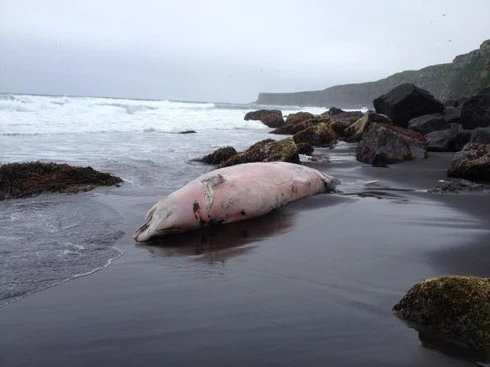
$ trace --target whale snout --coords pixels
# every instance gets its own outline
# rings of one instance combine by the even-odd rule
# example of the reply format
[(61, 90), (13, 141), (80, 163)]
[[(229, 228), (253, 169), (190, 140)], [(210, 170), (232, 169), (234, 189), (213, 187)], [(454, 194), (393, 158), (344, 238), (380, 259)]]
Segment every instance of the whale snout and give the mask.
[(139, 242), (143, 242), (148, 240), (149, 237), (147, 233), (146, 233), (150, 225), (150, 223), (151, 219), (150, 219), (137, 229), (133, 235), (133, 239)]

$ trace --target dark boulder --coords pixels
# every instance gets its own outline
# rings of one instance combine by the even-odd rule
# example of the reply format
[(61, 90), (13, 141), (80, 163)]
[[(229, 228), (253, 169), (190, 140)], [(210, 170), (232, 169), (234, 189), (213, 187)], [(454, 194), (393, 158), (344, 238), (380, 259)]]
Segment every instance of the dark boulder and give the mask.
[(195, 160), (206, 164), (218, 165), (224, 162), (239, 153), (234, 148), (230, 146), (225, 146), (227, 147), (222, 147), (214, 151), (214, 152), (202, 157), (202, 158)]
[(302, 143), (306, 143), (318, 147), (331, 147), (336, 144), (338, 140), (338, 136), (336, 132), (332, 129), (330, 125), (326, 123), (320, 123), (320, 124), (312, 126), (295, 134), (293, 138), (296, 144)]
[(478, 94), (470, 98), (465, 102), (463, 103), (461, 113), (461, 123), (464, 129), (473, 129), (479, 127), (485, 127), (490, 126), (490, 88), (486, 88)]
[(416, 159), (422, 159), (426, 157), (426, 148), (427, 144), (424, 136), (416, 132), (393, 125), (382, 123), (374, 123), (365, 133), (356, 150), (356, 159), (361, 162), (370, 164), (374, 166), (382, 166), (389, 164)]
[[(475, 359), (485, 362), (490, 361), (490, 278), (484, 278), (469, 276), (447, 276), (425, 280), (413, 286), (407, 293), (393, 308), (394, 314), (403, 319), (416, 324), (412, 325), (421, 332), (429, 330), (435, 330), (446, 336), (446, 349), (462, 348), (474, 355)], [(453, 348), (449, 348), (448, 342), (452, 344)]]
[(444, 112), (444, 107), (442, 103), (434, 98), (430, 93), (412, 84), (402, 84), (383, 95), (375, 99), (373, 103), (377, 112), (388, 116), (395, 125), (403, 127), (407, 127), (409, 121), (413, 118), (425, 115)]
[(71, 193), (76, 193), (82, 191), (88, 191), (100, 186), (109, 186), (116, 185), (122, 182), (120, 178), (107, 173), (103, 173), (95, 170), (91, 167), (81, 167), (71, 166), (67, 164), (33, 162), (15, 163), (5, 164), (0, 166), (0, 199), (23, 198), (38, 195), (44, 192)]
[(450, 127), (449, 123), (447, 122), (442, 114), (437, 113), (437, 114), (426, 115), (417, 117), (412, 119), (408, 122), (408, 129), (416, 131), (424, 135), (434, 131), (449, 129)]
[(490, 144), (490, 127), (486, 127), (488, 128), (477, 128), (472, 131), (470, 139), (470, 142), (475, 143), (486, 144)]
[(261, 121), (266, 117), (272, 115), (278, 116), (282, 118), (283, 116), (281, 111), (279, 110), (268, 110), (260, 109), (262, 110), (251, 111), (246, 114), (244, 118), (244, 120), (248, 121), (249, 120), (254, 120)]
[(453, 158), (449, 169), (447, 173), (449, 177), (463, 178), (476, 181), (490, 181), (490, 144), (473, 143), (471, 142), (464, 146), (462, 150), (456, 153)]
[(244, 163), (281, 161), (295, 163), (300, 163), (298, 152), (298, 149), (293, 139), (290, 137), (279, 141), (275, 141), (271, 139), (267, 139), (254, 144), (245, 151), (232, 156), (231, 158), (220, 164), (220, 168)]
[(456, 151), (455, 146), (455, 141), (458, 135), (458, 130), (454, 128), (449, 129), (434, 131), (429, 133), (425, 135), (427, 142), (427, 151), (436, 151), (443, 152)]

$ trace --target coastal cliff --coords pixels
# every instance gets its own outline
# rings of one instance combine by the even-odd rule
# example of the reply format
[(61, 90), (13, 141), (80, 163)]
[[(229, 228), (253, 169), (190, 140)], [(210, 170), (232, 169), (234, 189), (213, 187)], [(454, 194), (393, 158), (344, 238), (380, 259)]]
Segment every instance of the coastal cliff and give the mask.
[(469, 96), (486, 87), (490, 86), (490, 39), (483, 42), (479, 49), (457, 56), (452, 63), (429, 66), (419, 70), (412, 70), (400, 72), (383, 79), (372, 82), (340, 85), (334, 86), (318, 91), (308, 91), (288, 93), (259, 93), (257, 103), (271, 105), (322, 106), (337, 106), (357, 108), (364, 107), (372, 108), (372, 102), (375, 98), (404, 83), (411, 83), (430, 92), (438, 99), (444, 101), (451, 99), (457, 99)]

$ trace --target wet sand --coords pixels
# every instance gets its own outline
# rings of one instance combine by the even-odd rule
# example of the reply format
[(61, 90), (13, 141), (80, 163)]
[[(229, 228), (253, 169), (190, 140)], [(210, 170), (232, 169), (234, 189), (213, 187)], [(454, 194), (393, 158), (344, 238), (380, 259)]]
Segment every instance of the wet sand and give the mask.
[[(450, 155), (434, 153), (424, 162), (410, 162), (385, 168), (366, 167), (351, 159), (352, 147), (347, 145), (344, 158), (329, 164), (307, 164), (327, 171), (343, 180), (342, 194), (319, 195), (299, 201), (259, 219), (182, 236), (159, 246), (136, 245), (130, 235), (140, 223), (146, 210), (158, 199), (153, 196), (124, 197), (113, 194), (87, 194), (88, 198), (116, 209), (124, 217), (120, 227), (126, 233), (117, 243), (124, 254), (106, 269), (32, 295), (0, 309), (0, 366), (105, 366), (109, 365), (142, 366), (428, 366), (470, 366), (475, 364), (422, 346), (416, 332), (391, 314), (391, 308), (413, 284), (430, 277), (451, 274), (472, 274), (490, 277), (489, 256), (490, 195), (479, 193), (453, 195), (424, 193), (443, 179)], [(381, 180), (365, 187), (368, 180)]]

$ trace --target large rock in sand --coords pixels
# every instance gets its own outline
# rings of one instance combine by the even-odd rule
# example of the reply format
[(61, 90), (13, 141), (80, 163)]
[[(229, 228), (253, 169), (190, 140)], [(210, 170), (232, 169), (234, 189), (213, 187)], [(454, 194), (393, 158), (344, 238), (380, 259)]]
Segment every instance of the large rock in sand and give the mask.
[(356, 150), (356, 158), (358, 161), (376, 166), (383, 166), (391, 164), (416, 159), (422, 159), (426, 157), (426, 151), (427, 145), (426, 140), (423, 135), (410, 130), (384, 123), (374, 123), (365, 133)]
[(267, 162), (280, 161), (294, 163), (300, 163), (298, 152), (298, 149), (293, 139), (291, 137), (279, 141), (275, 141), (271, 139), (267, 139), (254, 144), (245, 151), (237, 154), (219, 165), (219, 168), (245, 163), (258, 162)]
[(387, 115), (396, 126), (407, 127), (409, 121), (413, 118), (425, 115), (444, 112), (444, 107), (442, 103), (434, 98), (430, 93), (412, 84), (402, 84), (383, 95), (377, 98), (373, 102), (376, 112)]
[(468, 99), (463, 105), (461, 111), (461, 123), (464, 129), (473, 129), (479, 127), (485, 127), (490, 126), (490, 88), (486, 88), (478, 94)]
[(320, 123), (320, 124), (312, 126), (295, 134), (293, 138), (296, 144), (305, 143), (318, 147), (331, 147), (336, 144), (338, 140), (338, 136), (336, 132), (332, 129), (330, 125), (326, 123)]
[(412, 287), (404, 297), (394, 306), (393, 311), (398, 317), (416, 324), (422, 331), (435, 330), (448, 337), (447, 341), (465, 349), (474, 354), (474, 359), (486, 362), (490, 359), (490, 279), (470, 276), (446, 276), (438, 278), (426, 280)]
[(476, 181), (490, 181), (490, 144), (486, 144), (471, 142), (464, 146), (462, 150), (456, 153), (453, 158), (449, 169), (447, 173), (449, 177), (463, 178)]

